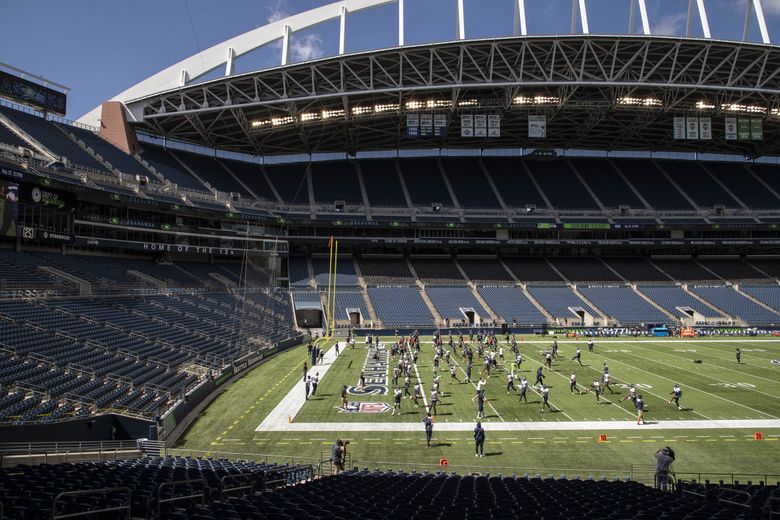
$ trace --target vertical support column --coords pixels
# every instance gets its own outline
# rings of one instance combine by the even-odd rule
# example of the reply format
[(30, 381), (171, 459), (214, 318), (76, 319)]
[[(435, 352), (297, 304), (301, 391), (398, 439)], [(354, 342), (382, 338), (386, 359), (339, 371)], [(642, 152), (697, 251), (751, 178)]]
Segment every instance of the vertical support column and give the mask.
[(761, 4), (761, 0), (747, 0), (746, 5), (746, 11), (744, 28), (743, 33), (743, 41), (747, 41), (749, 35), (750, 21), (752, 17), (753, 11), (755, 11), (756, 17), (761, 35), (764, 44), (771, 44), (767, 29), (763, 9)]
[(527, 33), (527, 28), (525, 7), (524, 0), (516, 0), (514, 13), (515, 13), (514, 22), (514, 35), (520, 34), (526, 37)]
[(572, 11), (571, 34), (577, 34), (577, 18), (579, 17), (583, 35), (589, 33), (589, 27), (587, 17), (586, 4), (585, 0), (572, 0)]
[(629, 22), (628, 27), (628, 34), (634, 34), (635, 9), (636, 11), (636, 0), (629, 0), (630, 4)]
[(290, 26), (285, 24), (283, 31), (282, 48), (281, 65), (283, 66), (289, 64), (290, 52), (290, 41), (291, 30)]
[(645, 35), (651, 35), (649, 24), (649, 22), (645, 0), (638, 0), (638, 4), (640, 9), (640, 16), (642, 21), (643, 33)]
[(340, 22), (339, 45), (339, 55), (343, 55), (345, 53), (346, 23), (347, 6), (341, 6), (340, 11)]
[(404, 46), (404, 0), (398, 0), (399, 13), (398, 24), (398, 46)]
[(225, 73), (226, 77), (234, 75), (234, 66), (235, 52), (234, 48), (230, 47), (227, 50), (227, 55)]
[(460, 41), (465, 39), (465, 30), (464, 9), (464, 5), (463, 0), (457, 0), (457, 37)]
[(579, 8), (581, 21), (581, 25), (583, 34), (589, 34), (589, 25), (587, 15), (586, 4), (586, 0), (579, 0)]

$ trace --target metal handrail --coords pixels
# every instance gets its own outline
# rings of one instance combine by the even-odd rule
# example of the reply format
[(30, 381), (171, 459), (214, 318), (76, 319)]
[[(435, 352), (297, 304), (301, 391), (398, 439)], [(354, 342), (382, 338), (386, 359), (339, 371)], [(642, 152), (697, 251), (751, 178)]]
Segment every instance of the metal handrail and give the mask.
[[(195, 498), (201, 498), (201, 504), (205, 504), (205, 492), (206, 484), (203, 479), (193, 479), (191, 480), (186, 480), (166, 482), (160, 484), (157, 489), (156, 496), (156, 515), (159, 519), (161, 511), (161, 504), (168, 503), (178, 502)], [(161, 499), (161, 492), (163, 488), (170, 487), (175, 487), (187, 484), (196, 484), (196, 483), (201, 485), (203, 487), (202, 492), (198, 494), (175, 496), (168, 499)]]
[[(131, 517), (132, 490), (127, 487), (117, 487), (113, 488), (103, 488), (88, 490), (68, 491), (60, 493), (52, 500), (51, 520), (57, 519), (72, 518), (83, 516), (88, 516), (100, 513), (126, 510), (125, 518), (129, 520)], [(58, 501), (65, 496), (77, 496), (95, 494), (100, 494), (113, 493), (120, 492), (126, 493), (127, 501), (126, 505), (86, 511), (61, 515), (56, 515), (56, 506)], [(0, 508), (0, 513), (3, 511)]]
[[(728, 504), (749, 509), (751, 509), (753, 504), (753, 499), (751, 495), (746, 491), (737, 489), (720, 487), (717, 492), (717, 499), (719, 504)], [(746, 503), (727, 499), (722, 497), (727, 494), (743, 495), (748, 498)]]
[[(256, 478), (254, 474), (247, 473), (245, 474), (225, 475), (220, 480), (220, 486), (219, 493), (220, 501), (224, 502), (226, 493), (231, 493), (237, 491), (249, 490), (249, 494), (254, 494)], [(248, 482), (248, 485), (240, 485), (232, 487), (226, 487), (225, 483), (229, 480), (235, 480), (239, 481), (243, 480)]]

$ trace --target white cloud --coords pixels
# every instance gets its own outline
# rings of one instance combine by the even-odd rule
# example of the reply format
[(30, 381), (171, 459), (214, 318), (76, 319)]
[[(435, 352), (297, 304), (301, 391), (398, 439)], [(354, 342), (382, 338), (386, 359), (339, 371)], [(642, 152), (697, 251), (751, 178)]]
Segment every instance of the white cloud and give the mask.
[(684, 33), (685, 24), (687, 19), (687, 12), (678, 12), (661, 17), (659, 21), (652, 23), (651, 28), (652, 34), (657, 35), (671, 36), (680, 35)]
[(322, 46), (322, 37), (317, 33), (313, 33), (305, 36), (296, 38), (294, 35), (291, 41), (291, 56), (293, 61), (306, 61), (318, 58), (324, 56), (324, 50)]
[(287, 17), (288, 16), (287, 9), (287, 4), (286, 0), (272, 0), (266, 8), (268, 14), (267, 18), (267, 22), (271, 23)]

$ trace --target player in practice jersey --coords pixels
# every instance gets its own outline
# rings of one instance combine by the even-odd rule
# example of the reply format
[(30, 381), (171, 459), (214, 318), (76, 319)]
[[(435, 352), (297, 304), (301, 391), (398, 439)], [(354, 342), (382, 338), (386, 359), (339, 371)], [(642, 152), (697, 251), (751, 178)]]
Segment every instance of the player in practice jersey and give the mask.
[(671, 393), (672, 397), (668, 402), (668, 404), (672, 404), (674, 402), (678, 410), (682, 410), (679, 402), (682, 395), (682, 391), (679, 384), (675, 384), (673, 389)]
[(587, 344), (588, 346), (588, 350), (591, 354), (594, 350), (594, 343), (592, 339), (593, 338), (589, 339)]
[(637, 425), (644, 424), (644, 415), (645, 407), (642, 394), (640, 394), (636, 399), (634, 403), (637, 411)]
[(736, 358), (736, 360), (738, 364), (741, 364), (741, 352), (739, 348), (736, 348), (736, 354), (735, 352)]
[(571, 359), (571, 363), (572, 362), (576, 360), (581, 366), (583, 365), (581, 361), (581, 348), (577, 347), (574, 355)]
[(637, 396), (636, 391), (634, 384), (630, 384), (627, 395), (621, 399), (621, 402), (626, 400), (630, 400), (634, 403), (636, 403)]
[(614, 394), (614, 392), (611, 388), (610, 384), (611, 378), (609, 372), (605, 372), (603, 375), (603, 389), (605, 390), (609, 390), (611, 394)]
[(601, 386), (599, 380), (595, 378), (592, 384), (593, 392), (594, 392), (596, 397), (597, 403), (600, 403), (600, 396), (602, 392)]
[(544, 407), (547, 406), (551, 413), (552, 411), (551, 405), (549, 403), (549, 390), (547, 386), (543, 385), (541, 389), (540, 393), (542, 400), (541, 408), (540, 412), (544, 414)]
[(528, 382), (525, 377), (521, 377), (520, 381), (519, 400), (523, 400), (527, 405), (527, 395), (526, 395), (528, 387)]
[(576, 373), (572, 372), (569, 379), (570, 379), (570, 391), (572, 394), (576, 391), (580, 396), (582, 393), (577, 386), (576, 377)]
[(396, 411), (400, 416), (401, 412), (401, 407), (402, 391), (400, 387), (396, 386), (394, 390), (394, 406), (391, 415), (396, 415)]
[(510, 371), (510, 372), (507, 373), (507, 382), (506, 389), (508, 395), (510, 390), (517, 392), (516, 391), (516, 389), (514, 385), (514, 373)]

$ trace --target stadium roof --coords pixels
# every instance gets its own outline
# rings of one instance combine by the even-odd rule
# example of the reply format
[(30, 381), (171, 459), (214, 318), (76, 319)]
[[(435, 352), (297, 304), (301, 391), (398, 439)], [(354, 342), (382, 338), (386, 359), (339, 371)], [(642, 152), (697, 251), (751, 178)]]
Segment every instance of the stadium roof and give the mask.
[[(462, 1), (459, 9), (457, 41), (403, 47), (403, 0), (399, 1), (399, 47), (344, 55), (345, 13), (387, 3), (391, 0), (347, 0), (295, 15), (224, 42), (167, 69), (129, 89), (116, 98), (124, 102), (137, 129), (156, 135), (225, 150), (264, 155), (420, 148), (574, 148), (604, 150), (650, 150), (704, 152), (756, 156), (780, 154), (780, 47), (770, 45), (759, 0), (747, 2), (745, 35), (754, 5), (764, 44), (711, 39), (703, 4), (697, 4), (705, 38), (650, 36), (644, 0), (632, 1), (631, 23), (633, 27), (634, 3), (640, 7), (643, 34), (616, 36), (579, 35), (527, 36), (522, 1), (518, 1), (520, 36), (479, 40), (464, 39)], [(341, 17), (340, 56), (287, 65), (291, 31)], [(234, 56), (282, 36), (282, 66), (240, 75), (231, 73)], [(492, 137), (461, 136), (462, 116), (500, 116), (500, 131)], [(712, 139), (674, 137), (675, 118), (709, 118)], [(760, 120), (760, 139), (727, 139), (727, 118)], [(408, 117), (424, 115), (444, 126), (424, 138), (408, 130)], [(584, 0), (572, 2), (572, 33), (579, 19), (583, 34), (589, 32)], [(198, 84), (189, 83), (190, 72), (198, 77), (224, 64), (226, 77)], [(545, 116), (546, 138), (529, 137), (529, 116)], [(83, 123), (95, 117), (94, 111), (82, 119)], [(691, 1), (689, 27), (694, 13)]]

